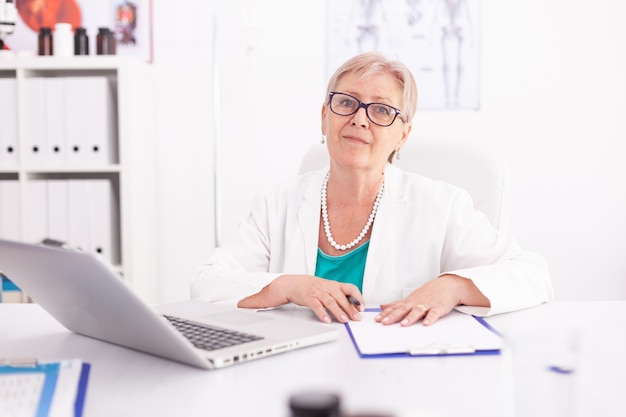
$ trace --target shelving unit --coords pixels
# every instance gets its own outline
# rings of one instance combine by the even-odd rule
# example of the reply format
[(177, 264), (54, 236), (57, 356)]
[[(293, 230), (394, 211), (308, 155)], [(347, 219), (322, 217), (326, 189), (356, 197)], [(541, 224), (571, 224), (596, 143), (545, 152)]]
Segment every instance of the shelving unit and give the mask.
[[(151, 66), (130, 57), (112, 56), (87, 56), (65, 57), (39, 56), (0, 56), (0, 111), (4, 110), (4, 127), (0, 125), (0, 184), (10, 184), (13, 189), (17, 188), (19, 196), (12, 202), (0, 193), (0, 203), (10, 207), (0, 225), (0, 237), (34, 243), (32, 230), (47, 217), (53, 216), (50, 211), (38, 212), (39, 205), (29, 198), (30, 191), (38, 181), (48, 184), (83, 183), (86, 190), (92, 190), (95, 183), (105, 184), (111, 208), (106, 214), (110, 227), (106, 229), (111, 246), (102, 256), (112, 263), (137, 294), (149, 302), (155, 302), (158, 298), (156, 186), (156, 159), (154, 127), (153, 72)], [(52, 143), (42, 146), (43, 153), (34, 158), (32, 137), (51, 135), (50, 131), (61, 126), (65, 135), (58, 135), (70, 139), (69, 131), (80, 126), (96, 126), (91, 129), (97, 133), (106, 132), (107, 158), (79, 158), (54, 161), (57, 155), (50, 156), (45, 152), (57, 152), (58, 146), (52, 151)], [(62, 121), (52, 117), (42, 121), (34, 107), (42, 105), (32, 95), (29, 89), (34, 80), (65, 80), (66, 91), (73, 85), (74, 95), (67, 93), (62, 101), (43, 103), (51, 110), (66, 111)], [(102, 186), (95, 191), (86, 191), (93, 200), (91, 206), (102, 207)], [(94, 100), (94, 105), (107, 114), (92, 116), (86, 102), (76, 103), (80, 100)], [(61, 147), (67, 157), (80, 148), (76, 145), (67, 141)], [(82, 91), (76, 79), (102, 83), (93, 90), (88, 83)], [(75, 221), (77, 217), (68, 212), (68, 222)], [(100, 253), (102, 247), (82, 249)], [(93, 145), (93, 153), (104, 151)], [(47, 97), (58, 98), (55, 94), (49, 93)], [(53, 195), (48, 187), (45, 195)], [(82, 146), (92, 146), (83, 142)], [(70, 245), (77, 246), (68, 239)]]

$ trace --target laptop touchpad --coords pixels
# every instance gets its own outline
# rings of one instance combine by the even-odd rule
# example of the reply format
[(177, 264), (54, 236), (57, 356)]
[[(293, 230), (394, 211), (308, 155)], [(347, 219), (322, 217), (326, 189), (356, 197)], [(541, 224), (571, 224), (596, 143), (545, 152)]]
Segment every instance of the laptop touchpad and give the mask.
[(226, 324), (235, 325), (247, 325), (256, 323), (272, 319), (269, 317), (260, 315), (237, 311), (227, 311), (223, 312), (215, 313), (204, 316), (204, 318), (208, 319), (215, 322), (221, 322)]

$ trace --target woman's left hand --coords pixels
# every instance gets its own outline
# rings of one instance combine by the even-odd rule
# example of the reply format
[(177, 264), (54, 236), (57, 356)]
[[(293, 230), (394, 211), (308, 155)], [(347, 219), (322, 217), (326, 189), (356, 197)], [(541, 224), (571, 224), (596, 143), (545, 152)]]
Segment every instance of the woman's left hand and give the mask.
[(376, 321), (386, 325), (399, 322), (403, 326), (409, 326), (422, 319), (424, 325), (431, 325), (440, 318), (446, 315), (455, 307), (460, 304), (489, 306), (489, 301), (477, 288), (471, 280), (454, 275), (442, 275), (419, 288), (404, 299), (388, 304), (381, 305), (381, 313), (376, 317)]

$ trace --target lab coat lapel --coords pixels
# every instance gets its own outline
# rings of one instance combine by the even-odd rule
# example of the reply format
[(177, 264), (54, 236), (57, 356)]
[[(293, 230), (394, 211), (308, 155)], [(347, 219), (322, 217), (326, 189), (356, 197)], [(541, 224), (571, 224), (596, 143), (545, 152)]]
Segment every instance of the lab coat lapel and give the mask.
[[(394, 167), (388, 166), (385, 172), (385, 187), (379, 208), (377, 212), (372, 231), (364, 274), (363, 287), (363, 293), (368, 294), (372, 292), (375, 286), (377, 280), (381, 279), (383, 274), (382, 269), (388, 254), (399, 231), (401, 224), (398, 220), (404, 217), (407, 206), (407, 199), (402, 197), (402, 185), (399, 179), (398, 173)], [(384, 273), (393, 273), (393, 271), (385, 270)]]
[(306, 262), (306, 268), (308, 274), (314, 275), (315, 271), (317, 255), (320, 215), (320, 193), (324, 172), (317, 176), (308, 184), (303, 196), (303, 200), (298, 212), (298, 220), (302, 234), (302, 238), (304, 243), (304, 255)]

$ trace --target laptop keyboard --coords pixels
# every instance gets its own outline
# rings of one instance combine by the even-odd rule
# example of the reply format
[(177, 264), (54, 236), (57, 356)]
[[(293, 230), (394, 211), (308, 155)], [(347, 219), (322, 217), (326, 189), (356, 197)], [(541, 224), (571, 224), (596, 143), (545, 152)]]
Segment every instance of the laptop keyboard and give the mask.
[(249, 342), (263, 339), (263, 337), (258, 336), (221, 328), (213, 327), (206, 325), (202, 325), (183, 319), (167, 315), (163, 316), (197, 348), (209, 351), (237, 345)]

